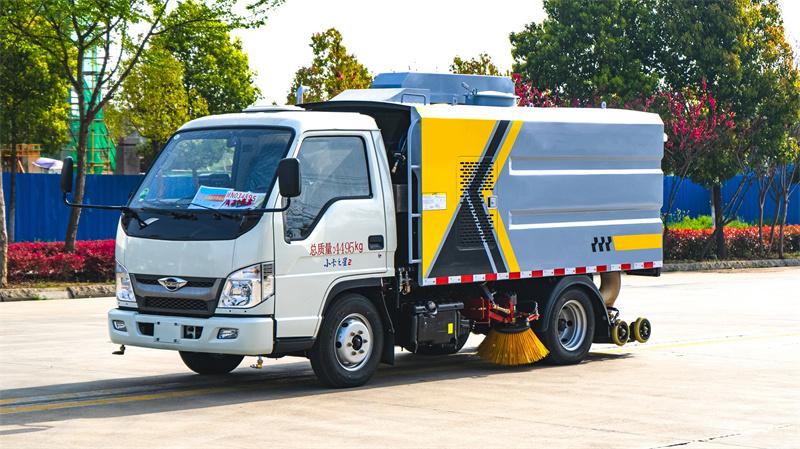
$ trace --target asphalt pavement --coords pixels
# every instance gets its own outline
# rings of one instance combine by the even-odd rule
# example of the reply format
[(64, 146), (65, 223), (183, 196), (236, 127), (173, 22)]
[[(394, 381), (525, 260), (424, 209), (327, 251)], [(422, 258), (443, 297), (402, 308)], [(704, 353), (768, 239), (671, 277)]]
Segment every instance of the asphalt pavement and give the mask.
[(651, 341), (618, 346), (595, 344), (585, 362), (572, 366), (551, 366), (541, 363), (518, 367), (493, 366), (474, 355), (481, 337), (473, 335), (460, 354), (426, 358), (398, 350), (395, 366), (382, 366), (366, 386), (347, 390), (328, 390), (315, 379), (307, 360), (299, 358), (265, 359), (262, 370), (248, 367), (257, 360), (249, 357), (228, 376), (208, 377), (192, 374), (174, 352), (134, 348), (117, 357), (107, 335), (106, 312), (115, 306), (113, 298), (10, 302), (0, 303), (0, 448), (108, 448), (373, 447), (446, 448), (460, 447), (635, 448), (800, 448), (800, 267), (665, 273), (659, 278), (625, 276), (617, 306), (626, 321), (645, 316), (654, 324)]

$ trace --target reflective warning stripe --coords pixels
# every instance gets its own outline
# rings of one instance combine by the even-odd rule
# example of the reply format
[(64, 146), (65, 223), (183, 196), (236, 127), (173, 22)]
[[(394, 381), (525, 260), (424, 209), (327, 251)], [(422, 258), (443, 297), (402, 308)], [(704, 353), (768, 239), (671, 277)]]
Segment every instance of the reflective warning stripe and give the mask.
[(582, 274), (599, 273), (613, 271), (620, 271), (657, 268), (664, 266), (661, 260), (653, 262), (642, 262), (595, 266), (563, 268), (514, 272), (506, 273), (492, 273), (442, 277), (431, 278), (423, 279), (422, 285), (424, 286), (479, 282), (499, 280), (533, 278), (559, 276), (575, 274)]
[(663, 235), (659, 233), (657, 234), (623, 235), (619, 236), (613, 236), (613, 243), (615, 251), (641, 250), (644, 249), (655, 249), (663, 247), (662, 246)]

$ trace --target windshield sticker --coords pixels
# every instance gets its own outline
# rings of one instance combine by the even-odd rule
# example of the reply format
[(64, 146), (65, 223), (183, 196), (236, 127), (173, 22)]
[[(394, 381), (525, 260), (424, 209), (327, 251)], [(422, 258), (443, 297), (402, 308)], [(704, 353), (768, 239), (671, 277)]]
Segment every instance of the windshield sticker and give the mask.
[(142, 192), (139, 197), (139, 201), (143, 201), (145, 199), (149, 192), (149, 188), (145, 188)]
[(201, 186), (188, 207), (190, 209), (249, 209), (253, 208), (265, 197), (265, 193), (244, 192), (226, 188)]
[(226, 198), (226, 196), (232, 189), (205, 186), (201, 186), (188, 207), (190, 209), (219, 209), (223, 204)]
[(228, 191), (225, 197), (221, 207), (225, 208), (240, 209), (249, 209), (255, 207), (256, 204), (260, 202), (265, 195), (265, 193), (242, 192), (238, 191)]

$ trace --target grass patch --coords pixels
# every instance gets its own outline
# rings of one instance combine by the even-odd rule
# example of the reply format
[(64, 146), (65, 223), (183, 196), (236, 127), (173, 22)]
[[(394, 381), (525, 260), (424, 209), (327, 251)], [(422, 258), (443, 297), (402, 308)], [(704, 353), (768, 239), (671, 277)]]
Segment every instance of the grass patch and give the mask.
[[(713, 225), (712, 216), (700, 216), (696, 218), (692, 218), (688, 216), (677, 214), (679, 215), (674, 214), (670, 216), (669, 228), (677, 230), (688, 229), (695, 230), (712, 229)], [(724, 227), (739, 229), (754, 227), (755, 223), (750, 223), (736, 219)], [(680, 220), (672, 221), (679, 218)]]

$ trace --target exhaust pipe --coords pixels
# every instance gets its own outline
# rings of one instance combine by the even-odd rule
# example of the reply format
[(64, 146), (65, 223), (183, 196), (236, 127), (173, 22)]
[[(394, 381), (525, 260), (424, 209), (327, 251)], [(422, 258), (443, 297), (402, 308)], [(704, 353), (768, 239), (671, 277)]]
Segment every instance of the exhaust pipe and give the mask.
[(607, 308), (613, 307), (616, 300), (617, 299), (621, 289), (621, 272), (604, 272), (600, 274), (601, 282), (599, 289), (599, 291)]

